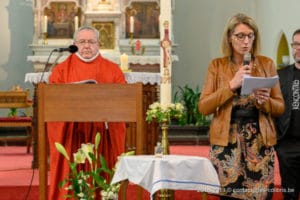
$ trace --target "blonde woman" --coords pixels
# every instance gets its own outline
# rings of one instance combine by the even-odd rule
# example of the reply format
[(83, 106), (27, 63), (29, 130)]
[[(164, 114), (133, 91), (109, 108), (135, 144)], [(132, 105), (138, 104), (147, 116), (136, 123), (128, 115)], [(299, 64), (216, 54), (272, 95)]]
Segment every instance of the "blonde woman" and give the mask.
[[(240, 95), (240, 90), (242, 83), (243, 77), (247, 75), (263, 77), (271, 77), (277, 74), (274, 63), (270, 58), (259, 55), (260, 37), (257, 25), (252, 18), (244, 14), (238, 13), (229, 19), (224, 31), (222, 43), (222, 49), (223, 57), (214, 59), (210, 62), (208, 69), (204, 86), (200, 97), (198, 106), (201, 113), (206, 115), (213, 114), (214, 116), (211, 123), (210, 130), (210, 141), (211, 145), (210, 154), (210, 158), (218, 173), (221, 185), (221, 199), (271, 199), (272, 195), (271, 190), (274, 185), (274, 146), (276, 143), (276, 133), (273, 121), (273, 117), (281, 115), (284, 110), (284, 103), (278, 82), (273, 88), (259, 88), (250, 95)], [(246, 62), (244, 57), (249, 54), (251, 55), (250, 59)]]

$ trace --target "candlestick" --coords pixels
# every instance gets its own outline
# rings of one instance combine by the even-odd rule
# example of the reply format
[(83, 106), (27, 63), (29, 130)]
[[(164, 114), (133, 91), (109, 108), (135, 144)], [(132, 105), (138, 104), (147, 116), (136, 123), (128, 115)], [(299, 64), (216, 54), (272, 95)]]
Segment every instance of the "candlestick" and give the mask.
[(124, 53), (123, 53), (120, 58), (121, 64), (121, 69), (124, 70), (128, 70), (128, 55)]
[(168, 155), (169, 153), (169, 148), (168, 133), (168, 122), (169, 121), (166, 120), (162, 121), (161, 127), (162, 131), (162, 139), (161, 143), (162, 145), (163, 155)]
[(43, 30), (44, 34), (46, 32), (47, 33), (48, 17), (45, 15), (44, 17)]
[(131, 31), (129, 34), (130, 39), (129, 42), (130, 45), (133, 45), (133, 33)]
[(43, 38), (42, 43), (43, 45), (47, 45), (48, 43), (47, 39), (48, 35), (47, 32), (44, 32), (43, 34)]
[(130, 33), (133, 33), (134, 31), (134, 20), (133, 16), (130, 16)]
[(74, 31), (77, 31), (78, 27), (78, 16), (75, 16), (74, 19)]

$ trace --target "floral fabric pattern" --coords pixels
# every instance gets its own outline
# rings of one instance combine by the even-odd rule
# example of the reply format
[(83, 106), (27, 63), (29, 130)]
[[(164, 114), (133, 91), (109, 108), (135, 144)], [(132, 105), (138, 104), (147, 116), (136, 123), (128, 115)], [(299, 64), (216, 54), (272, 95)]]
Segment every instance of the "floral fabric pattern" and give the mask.
[[(211, 145), (210, 158), (219, 175), (221, 187), (220, 195), (229, 196), (246, 200), (249, 199), (261, 200), (270, 198), (271, 192), (269, 192), (274, 186), (274, 148), (264, 146), (261, 134), (260, 135), (258, 120), (253, 118), (241, 118), (231, 121), (228, 146), (222, 147), (224, 146)], [(234, 101), (234, 108), (253, 109), (254, 105), (251, 97), (237, 97)]]

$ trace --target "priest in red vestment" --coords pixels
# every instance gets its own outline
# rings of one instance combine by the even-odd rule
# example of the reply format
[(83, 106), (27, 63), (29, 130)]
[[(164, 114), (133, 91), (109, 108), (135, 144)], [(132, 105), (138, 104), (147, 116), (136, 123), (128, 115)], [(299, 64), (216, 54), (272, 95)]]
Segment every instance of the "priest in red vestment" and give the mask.
[[(101, 138), (99, 148), (100, 153), (106, 158), (109, 167), (113, 167), (119, 155), (125, 151), (125, 136), (126, 134), (125, 123), (95, 122), (76, 122), (72, 123), (56, 122), (49, 122), (47, 125), (48, 136), (50, 149), (50, 177), (49, 200), (53, 200), (64, 199), (62, 195), (66, 194), (66, 190), (60, 189), (58, 187), (59, 183), (66, 177), (69, 172), (68, 162), (56, 149), (53, 143), (57, 142), (61, 144), (66, 148), (68, 155), (71, 155), (76, 152), (82, 143), (94, 143), (94, 139), (97, 132), (101, 133)], [(78, 48), (78, 52), (72, 54), (64, 61), (56, 66), (55, 66), (49, 79), (49, 83), (67, 83), (80, 81), (89, 79), (93, 79), (100, 83), (126, 83), (124, 75), (118, 65), (102, 57), (99, 52), (99, 32), (95, 29), (91, 27), (80, 27), (74, 34), (74, 43)]]

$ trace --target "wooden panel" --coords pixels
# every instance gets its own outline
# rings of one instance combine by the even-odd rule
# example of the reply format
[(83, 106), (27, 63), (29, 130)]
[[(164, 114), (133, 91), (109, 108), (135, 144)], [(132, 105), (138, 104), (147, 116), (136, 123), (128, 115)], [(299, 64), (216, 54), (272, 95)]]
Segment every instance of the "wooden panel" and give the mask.
[[(146, 150), (147, 154), (154, 154), (154, 148), (157, 142), (158, 138), (158, 124), (154, 121), (150, 123), (146, 122), (145, 125), (145, 131), (146, 133), (145, 138)], [(145, 84), (144, 86), (143, 84), (143, 103), (144, 121), (146, 117), (146, 113), (148, 109), (150, 104), (155, 103), (153, 102), (158, 101), (158, 85)]]
[(148, 72), (159, 73), (160, 71), (160, 65), (158, 64), (144, 64), (146, 65), (136, 64), (130, 63), (130, 64), (129, 68), (134, 72)]
[[(143, 144), (143, 152), (145, 152), (145, 154), (153, 154), (154, 152), (154, 146), (155, 146), (158, 139), (158, 125), (155, 121), (150, 123), (146, 122), (144, 126), (144, 132), (145, 134)], [(157, 85), (145, 84), (143, 86), (143, 121), (145, 121), (146, 115), (146, 113), (149, 107), (149, 105), (156, 101), (158, 101), (158, 94)], [(136, 138), (135, 137), (136, 127), (135, 123), (130, 123), (130, 122), (126, 124), (126, 151), (136, 150), (135, 149)]]
[[(94, 84), (90, 85), (78, 84), (80, 85), (68, 84), (64, 85), (60, 84), (50, 85), (45, 86), (48, 92), (44, 94), (44, 98), (47, 99), (47, 104), (43, 106), (46, 113), (45, 117), (45, 121), (85, 121), (89, 118), (89, 121), (103, 121), (116, 122), (125, 121), (127, 122), (136, 121), (137, 113), (133, 111), (137, 109), (136, 99), (139, 94), (134, 90), (135, 86), (126, 84)], [(105, 88), (109, 88), (109, 92), (103, 92)], [(118, 100), (117, 105), (113, 100)], [(82, 95), (83, 90), (86, 95)]]

